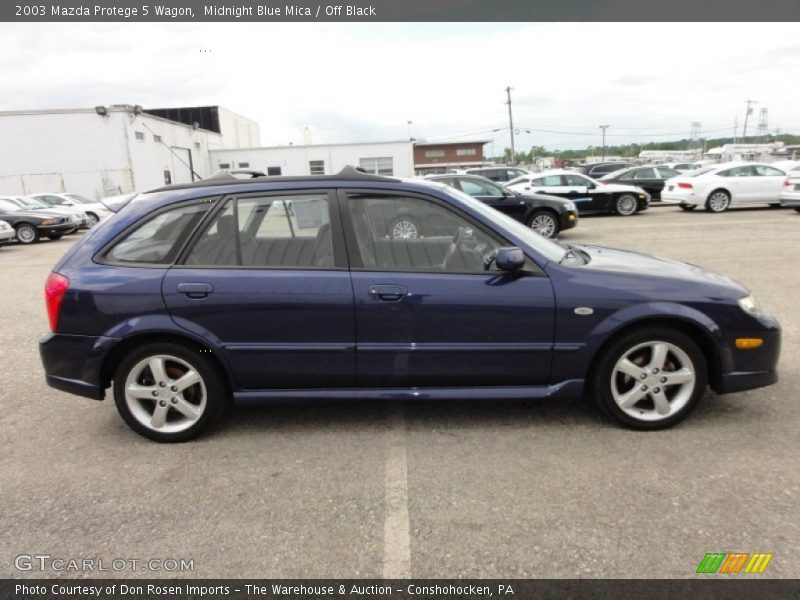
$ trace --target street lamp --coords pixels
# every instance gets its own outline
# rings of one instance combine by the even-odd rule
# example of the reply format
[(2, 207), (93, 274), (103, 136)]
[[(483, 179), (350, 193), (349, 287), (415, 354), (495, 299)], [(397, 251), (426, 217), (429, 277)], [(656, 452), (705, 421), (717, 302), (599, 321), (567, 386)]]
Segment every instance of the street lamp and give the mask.
[(409, 120), (407, 121), (408, 131), (408, 137), (410, 141), (413, 141), (413, 138), (411, 134), (411, 126), (413, 123), (413, 121)]

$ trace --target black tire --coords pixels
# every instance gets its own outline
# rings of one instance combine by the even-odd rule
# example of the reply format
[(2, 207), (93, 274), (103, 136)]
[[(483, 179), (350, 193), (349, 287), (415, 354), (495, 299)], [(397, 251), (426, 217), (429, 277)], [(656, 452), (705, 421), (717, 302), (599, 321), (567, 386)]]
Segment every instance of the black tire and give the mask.
[(391, 222), (388, 228), (388, 236), (393, 239), (416, 239), (422, 236), (421, 228), (417, 220), (408, 216), (400, 216)]
[(45, 237), (48, 237), (49, 239), (54, 241), (62, 238), (64, 234), (59, 234), (61, 233), (57, 234), (49, 234)]
[(695, 210), (696, 206), (694, 205), (680, 205), (680, 207), (683, 211), (690, 212)]
[(86, 214), (88, 218), (87, 224), (87, 228), (90, 229), (96, 225), (99, 221), (99, 219), (97, 215), (93, 213), (89, 212), (86, 213)]
[[(727, 191), (720, 189), (718, 189), (711, 192), (707, 198), (705, 205), (705, 209), (707, 212), (720, 213), (724, 212), (730, 207), (731, 197)], [(721, 204), (717, 205), (717, 198)]]
[[(165, 443), (176, 443), (188, 441), (195, 438), (203, 433), (216, 423), (230, 402), (231, 394), (226, 379), (215, 364), (196, 350), (177, 343), (164, 342), (145, 345), (132, 351), (121, 361), (114, 375), (113, 393), (117, 410), (128, 425), (139, 434), (154, 441)], [(126, 398), (126, 381), (133, 369), (139, 370), (138, 366), (149, 357), (166, 356), (179, 359), (195, 370), (200, 377), (200, 382), (189, 387), (187, 391), (195, 395), (195, 401), (200, 399), (203, 385), (205, 389), (205, 405), (198, 418), (189, 426), (179, 431), (158, 431), (139, 420), (143, 412), (148, 410), (149, 404), (143, 402), (139, 418), (134, 414)], [(164, 370), (168, 377), (174, 376), (176, 381), (181, 375), (180, 364), (165, 359)], [(149, 385), (165, 394), (163, 402), (172, 402), (177, 399), (171, 397), (169, 384), (163, 387), (157, 387), (155, 380), (142, 385)], [(170, 404), (165, 404), (167, 414), (179, 421), (183, 418), (179, 411)], [(155, 411), (156, 399), (151, 402)], [(187, 399), (181, 391), (181, 399)], [(167, 417), (166, 425), (171, 425)]]
[(618, 197), (614, 202), (614, 212), (621, 216), (630, 216), (636, 214), (638, 211), (638, 202), (636, 197), (632, 194), (625, 193)]
[[(601, 409), (619, 423), (629, 428), (639, 430), (655, 430), (671, 427), (688, 416), (703, 396), (708, 382), (707, 362), (699, 346), (687, 335), (680, 331), (662, 327), (644, 327), (621, 335), (610, 343), (603, 351), (590, 380), (590, 394)], [(674, 385), (657, 383), (671, 372), (666, 366), (677, 366), (681, 358), (671, 350), (667, 353), (663, 371), (656, 373), (641, 367), (647, 373), (648, 379), (643, 382), (615, 371), (616, 363), (640, 345), (646, 346), (639, 351), (645, 357), (648, 351), (646, 343), (666, 343), (681, 350), (691, 363), (694, 376), (693, 384), (686, 383), (686, 389)], [(628, 393), (636, 388), (648, 390), (642, 399), (629, 407), (627, 412), (616, 402), (612, 389), (618, 382), (625, 386), (633, 385), (624, 391)], [(652, 391), (659, 391), (658, 385), (664, 385), (663, 391), (670, 403), (670, 410), (677, 404), (681, 406), (673, 412), (663, 417), (651, 415), (656, 411)], [(640, 413), (643, 417), (637, 418), (629, 412)], [(667, 390), (673, 395), (671, 399), (667, 395)]]
[(528, 222), (529, 227), (544, 237), (549, 238), (553, 238), (558, 235), (560, 229), (558, 219), (550, 210), (536, 210), (531, 216)]
[(28, 223), (21, 223), (15, 227), (17, 234), (17, 241), (22, 244), (31, 244), (38, 243), (40, 238), (38, 230), (32, 225)]
[(794, 210), (799, 213), (800, 213), (800, 207), (795, 207)]

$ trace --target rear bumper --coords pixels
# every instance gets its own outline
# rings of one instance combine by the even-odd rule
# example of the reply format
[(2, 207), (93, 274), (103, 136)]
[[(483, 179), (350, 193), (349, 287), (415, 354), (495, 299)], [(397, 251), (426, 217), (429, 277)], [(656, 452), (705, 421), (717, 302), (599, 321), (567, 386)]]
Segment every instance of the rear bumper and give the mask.
[(102, 365), (109, 349), (116, 340), (112, 338), (51, 333), (42, 338), (39, 343), (40, 356), (44, 367), (47, 384), (56, 389), (84, 397), (100, 400), (104, 398), (106, 386), (102, 380)]

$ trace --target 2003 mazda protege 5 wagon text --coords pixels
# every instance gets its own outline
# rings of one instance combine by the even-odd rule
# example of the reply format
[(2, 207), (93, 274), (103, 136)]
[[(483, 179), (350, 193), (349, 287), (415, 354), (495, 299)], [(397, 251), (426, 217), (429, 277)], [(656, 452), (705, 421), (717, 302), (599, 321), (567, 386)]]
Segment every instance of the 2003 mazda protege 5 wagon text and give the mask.
[[(57, 389), (100, 400), (111, 385), (116, 405), (124, 420), (141, 435), (163, 442), (190, 440), (211, 426), (229, 403), (332, 398), (387, 399), (525, 399), (574, 397), (586, 393), (619, 422), (637, 429), (658, 429), (678, 423), (698, 403), (707, 385), (722, 394), (776, 383), (781, 330), (744, 287), (725, 277), (691, 265), (603, 247), (559, 244), (451, 187), (430, 182), (373, 176), (349, 168), (334, 176), (236, 179), (228, 174), (136, 195), (113, 216), (96, 226), (60, 260), (46, 282), (46, 299), (52, 332), (39, 343), (48, 383)], [(423, 215), (431, 235), (391, 236), (393, 222), (410, 214)]]

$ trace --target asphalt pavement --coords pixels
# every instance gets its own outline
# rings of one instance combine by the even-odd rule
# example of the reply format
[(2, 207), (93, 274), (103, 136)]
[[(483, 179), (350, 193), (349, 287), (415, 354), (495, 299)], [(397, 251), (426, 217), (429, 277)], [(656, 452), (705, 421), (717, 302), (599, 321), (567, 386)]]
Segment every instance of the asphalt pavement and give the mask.
[[(773, 552), (765, 577), (797, 577), (800, 573), (800, 364), (800, 315), (796, 311), (800, 288), (797, 257), (800, 214), (782, 209), (734, 210), (718, 215), (659, 206), (634, 217), (587, 217), (562, 240), (621, 247), (686, 261), (728, 274), (749, 288), (784, 326), (779, 384), (726, 397), (707, 393), (697, 411), (679, 427), (659, 432), (634, 432), (617, 427), (584, 402), (469, 403), (340, 403), (317, 406), (282, 406), (234, 410), (210, 435), (183, 445), (160, 445), (143, 439), (124, 426), (109, 396), (103, 403), (76, 397), (46, 387), (36, 342), (48, 328), (42, 289), (49, 270), (79, 235), (26, 247), (17, 245), (0, 248), (0, 577), (354, 577), (612, 577), (691, 578), (706, 552)], [(106, 571), (43, 571), (18, 556), (89, 560), (112, 569), (112, 561), (126, 560), (125, 569)], [(145, 571), (128, 560), (192, 560), (192, 571)]]

